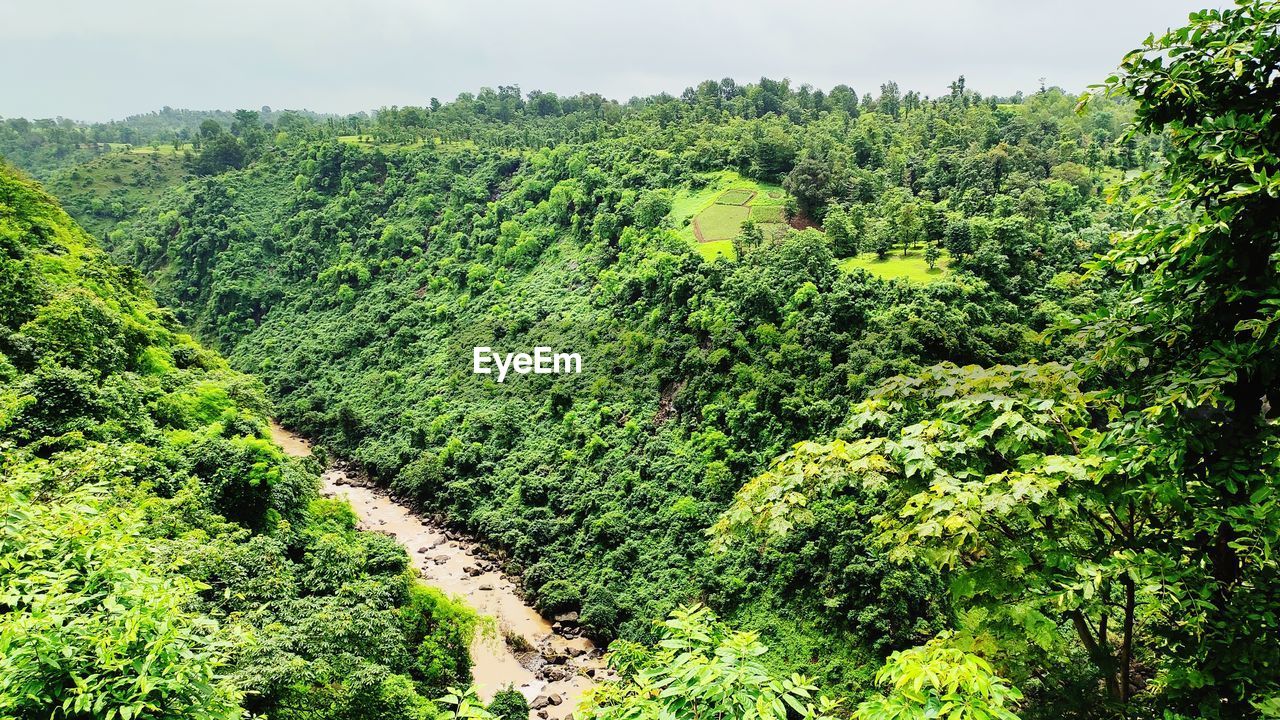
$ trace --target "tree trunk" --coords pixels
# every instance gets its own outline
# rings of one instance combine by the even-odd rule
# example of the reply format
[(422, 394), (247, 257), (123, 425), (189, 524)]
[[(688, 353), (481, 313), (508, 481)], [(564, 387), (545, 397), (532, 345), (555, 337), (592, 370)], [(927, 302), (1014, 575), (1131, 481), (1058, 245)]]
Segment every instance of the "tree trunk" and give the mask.
[(1135, 584), (1132, 578), (1126, 574), (1121, 578), (1125, 593), (1122, 644), (1120, 650), (1120, 669), (1119, 698), (1122, 704), (1127, 704), (1131, 696), (1132, 649), (1135, 607)]

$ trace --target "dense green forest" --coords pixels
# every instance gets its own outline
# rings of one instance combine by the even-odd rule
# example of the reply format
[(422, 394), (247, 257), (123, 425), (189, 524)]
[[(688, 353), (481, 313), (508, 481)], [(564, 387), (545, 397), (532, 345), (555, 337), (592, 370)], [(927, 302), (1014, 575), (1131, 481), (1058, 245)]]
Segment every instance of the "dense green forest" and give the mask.
[[(357, 532), (349, 508), (317, 496), (318, 462), (285, 458), (262, 430), (269, 413), (420, 510), (486, 542), (544, 615), (574, 612), (623, 678), (600, 686), (581, 711), (588, 717), (1280, 718), (1280, 504), (1276, 501), (1277, 311), (1280, 306), (1279, 4), (1248, 0), (1232, 10), (1195, 13), (1187, 27), (1151, 38), (1084, 99), (1055, 87), (1010, 97), (983, 96), (957, 77), (946, 96), (928, 98), (888, 81), (875, 90), (711, 79), (681, 93), (618, 101), (505, 87), (347, 118), (269, 111), (155, 113), (109, 124), (0, 120), (0, 155), (42, 180), (117, 264), (28, 180), (4, 174), (0, 226), (5, 247), (0, 423), (6, 501), (0, 548), (0, 709), (19, 718), (64, 703), (64, 717), (94, 717), (107, 705), (154, 717), (487, 717), (469, 694), (467, 646), (477, 621), (464, 606), (414, 582), (404, 550), (382, 535)], [(474, 346), (515, 353), (541, 346), (582, 354), (581, 374), (486, 377), (472, 373)], [(168, 650), (154, 685), (122, 682), (134, 653), (121, 622)], [(84, 656), (92, 637), (105, 637), (96, 674), (56, 659)], [(86, 603), (95, 609), (69, 630), (58, 613)], [(35, 581), (51, 566), (64, 578), (51, 587)]]
[[(1129, 110), (1111, 103), (1080, 117), (1065, 94), (1053, 90), (1006, 107), (957, 88), (955, 96), (926, 103), (886, 87), (879, 99), (843, 105), (772, 82), (725, 89), (717, 81), (691, 100), (655, 98), (597, 119), (591, 110), (539, 117), (536, 104), (483, 94), (420, 116), (429, 146), (385, 128), (407, 116), (377, 117), (387, 141), (364, 146), (330, 138), (264, 149), (245, 169), (203, 177), (111, 232), (108, 243), (118, 257), (143, 269), (180, 318), (265, 382), (283, 421), (361, 463), (377, 480), (504, 549), (541, 610), (577, 610), (596, 639), (651, 640), (654, 623), (683, 599), (699, 598), (733, 620), (764, 629), (796, 667), (818, 665), (820, 679), (833, 686), (862, 690), (884, 653), (913, 646), (947, 625), (952, 612), (939, 576), (918, 567), (896, 567), (871, 548), (861, 529), (875, 509), (830, 506), (823, 523), (760, 561), (752, 554), (709, 555), (704, 534), (741, 483), (798, 440), (832, 432), (878, 381), (937, 363), (1022, 362), (1035, 354), (1029, 335), (1108, 292), (1076, 272), (1124, 218), (1104, 202), (1099, 188), (1131, 165), (1128, 154), (1112, 147)], [(723, 180), (725, 170), (788, 189), (795, 226), (823, 225), (765, 239), (743, 233), (735, 261), (705, 262), (679, 231), (674, 206)], [(583, 353), (583, 374), (480, 383), (470, 371), (473, 345), (516, 351), (538, 344)], [(949, 256), (949, 269), (927, 284), (885, 280), (840, 262), (887, 241), (891, 260), (935, 245)]]
[(0, 538), (0, 717), (239, 718), (244, 710), (280, 718), (349, 717), (434, 717), (431, 699), (470, 677), (467, 649), (476, 621), (471, 613), (409, 575), (405, 550), (384, 535), (356, 532), (349, 507), (317, 496), (319, 464), (286, 458), (264, 435), (268, 402), (258, 381), (229, 369), (225, 361), (180, 331), (171, 313), (156, 306), (137, 271), (113, 264), (48, 195), (10, 170), (0, 168), (0, 285), (4, 289), (0, 315), (0, 448), (4, 451)]

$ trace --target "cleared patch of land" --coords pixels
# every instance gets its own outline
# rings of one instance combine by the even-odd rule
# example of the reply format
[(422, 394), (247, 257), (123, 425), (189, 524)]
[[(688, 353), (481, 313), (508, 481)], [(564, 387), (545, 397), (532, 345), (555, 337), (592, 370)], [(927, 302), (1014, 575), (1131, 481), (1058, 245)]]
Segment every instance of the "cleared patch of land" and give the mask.
[(751, 218), (758, 223), (785, 223), (785, 217), (784, 209), (782, 205), (763, 205), (755, 204), (750, 208), (751, 212), (750, 214)]
[(743, 189), (730, 189), (721, 194), (716, 201), (717, 204), (741, 206), (747, 203), (756, 193)]
[(732, 260), (735, 256), (731, 242), (740, 230), (743, 222), (757, 213), (773, 222), (760, 225), (767, 238), (786, 231), (787, 226), (783, 220), (782, 210), (787, 195), (780, 186), (744, 178), (734, 171), (724, 171), (708, 177), (705, 185), (697, 189), (680, 192), (673, 199), (672, 211), (669, 216), (681, 235), (695, 245), (700, 255), (709, 259), (721, 256)]
[(717, 258), (735, 259), (735, 252), (731, 240), (722, 240), (718, 241), (704, 242), (696, 244), (696, 251), (706, 260), (711, 261)]
[(865, 270), (884, 279), (892, 279), (899, 278), (918, 283), (932, 283), (945, 277), (951, 258), (944, 252), (934, 268), (930, 269), (923, 256), (923, 249), (917, 248), (912, 250), (904, 257), (899, 249), (891, 253), (882, 261), (874, 253), (863, 253), (857, 256), (844, 259), (839, 262), (840, 268), (847, 272), (856, 268)]
[(750, 209), (743, 206), (715, 204), (700, 213), (694, 218), (695, 234), (701, 242), (711, 242), (721, 240), (730, 240), (737, 235), (743, 223), (749, 217)]

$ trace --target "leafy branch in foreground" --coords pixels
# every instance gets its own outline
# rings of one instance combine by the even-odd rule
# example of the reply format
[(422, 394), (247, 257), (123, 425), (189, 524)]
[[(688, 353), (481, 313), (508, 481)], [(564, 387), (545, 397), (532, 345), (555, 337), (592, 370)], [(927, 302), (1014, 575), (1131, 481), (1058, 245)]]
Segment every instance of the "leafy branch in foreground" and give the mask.
[(773, 677), (760, 659), (768, 651), (753, 632), (733, 632), (717, 621), (709, 609), (702, 606), (683, 606), (661, 623), (662, 638), (653, 650), (625, 641), (616, 641), (608, 661), (623, 677), (618, 683), (604, 683), (590, 690), (577, 715), (596, 720), (632, 720), (668, 718), (775, 720), (798, 717), (808, 720), (833, 720), (840, 704), (819, 694), (815, 685), (805, 676)]
[(1136, 202), (1138, 227), (1091, 267), (1092, 275), (1123, 278), (1121, 300), (1068, 324), (1058, 333), (1094, 353), (1071, 366), (1033, 365), (987, 369), (939, 366), (914, 377), (893, 379), (858, 407), (842, 441), (801, 444), (743, 489), (715, 530), (723, 541), (742, 530), (777, 534), (807, 520), (805, 508), (813, 499), (869, 487), (883, 494), (882, 539), (897, 557), (922, 557), (951, 573), (956, 597), (985, 610), (979, 631), (1014, 630), (1043, 648), (1071, 630), (1093, 660), (1114, 702), (1128, 707), (1139, 692), (1157, 708), (1212, 718), (1249, 716), (1280, 689), (1280, 626), (1279, 503), (1280, 447), (1280, 125), (1274, 112), (1280, 99), (1280, 2), (1242, 0), (1235, 9), (1194, 13), (1188, 26), (1163, 35), (1128, 56), (1107, 89), (1136, 99), (1135, 133), (1166, 133), (1168, 164), (1145, 180), (1161, 199)]
[(902, 719), (961, 720), (1018, 720), (1018, 716), (1009, 708), (1023, 697), (1021, 693), (996, 674), (986, 660), (948, 645), (950, 633), (943, 633), (925, 645), (893, 653), (876, 675), (876, 682), (890, 686), (889, 695), (860, 703), (853, 720), (897, 720)]

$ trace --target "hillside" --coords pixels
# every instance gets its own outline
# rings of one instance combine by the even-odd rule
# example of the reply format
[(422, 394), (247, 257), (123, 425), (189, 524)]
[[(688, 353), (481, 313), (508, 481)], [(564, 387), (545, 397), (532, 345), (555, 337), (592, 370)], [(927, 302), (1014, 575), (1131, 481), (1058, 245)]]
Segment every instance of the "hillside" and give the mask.
[[(300, 141), (262, 150), (257, 162), (189, 184), (110, 236), (116, 257), (142, 268), (183, 320), (223, 348), (236, 366), (263, 379), (283, 422), (359, 463), (389, 488), (499, 547), (541, 610), (576, 611), (596, 639), (652, 639), (654, 623), (683, 601), (700, 599), (741, 624), (760, 628), (790, 667), (809, 666), (831, 687), (863, 688), (886, 653), (915, 644), (945, 625), (952, 610), (934, 572), (892, 565), (857, 528), (869, 521), (872, 506), (829, 508), (828, 524), (759, 561), (750, 555), (711, 557), (705, 533), (739, 486), (794, 442), (835, 431), (865, 392), (886, 377), (937, 363), (1019, 362), (1033, 356), (1025, 337), (1073, 306), (1086, 306), (1106, 288), (1083, 285), (1072, 270), (1104, 241), (1114, 221), (1100, 196), (1100, 177), (1125, 157), (1102, 145), (1126, 110), (1109, 105), (1081, 118), (1063, 94), (1050, 91), (1008, 111), (972, 93), (893, 110), (893, 95), (849, 109), (775, 85), (778, 113), (738, 102), (759, 95), (752, 85), (726, 103), (718, 92), (692, 102), (656, 98), (605, 113), (590, 105), (549, 118), (513, 107), (509, 121), (466, 100), (412, 118), (379, 114), (370, 142)], [(841, 266), (840, 257), (903, 244), (945, 248), (953, 270), (935, 283), (891, 282)], [(540, 346), (582, 354), (582, 374), (514, 376), (501, 383), (472, 374), (472, 348), (516, 352)], [(732, 261), (705, 262), (686, 222), (719, 206), (741, 209)], [(863, 560), (852, 569), (833, 543), (839, 526), (850, 527)], [(758, 231), (787, 212), (824, 226), (802, 230)]]
[(467, 653), (475, 616), (412, 578), (404, 550), (385, 536), (354, 531), (355, 517), (346, 505), (317, 497), (319, 464), (287, 458), (268, 438), (266, 423), (270, 405), (259, 382), (230, 369), (222, 358), (185, 334), (168, 311), (156, 305), (138, 272), (113, 264), (43, 190), (5, 166), (0, 171), (0, 447), (3, 457), (0, 503), (0, 717), (239, 718), (246, 711), (278, 718), (347, 717), (351, 708), (398, 717), (433, 718), (432, 699), (470, 676)]
[[(166, 111), (105, 124), (9, 119), (0, 122), (0, 153), (48, 183), (63, 205), (15, 170), (0, 170), (0, 718), (322, 720), (1274, 720), (1280, 717), (1280, 66), (1280, 0), (1239, 0), (1147, 38), (1083, 96), (1049, 86), (998, 98), (954, 78), (937, 97), (887, 81), (872, 90), (726, 78), (623, 102), (593, 93), (566, 95), (505, 85), (341, 118), (270, 110)], [(1020, 17), (1088, 20), (1089, 44), (1072, 33), (1069, 66), (1082, 68), (1124, 12), (938, 5), (939, 36), (919, 32), (919, 6), (891, 7), (914, 31), (899, 38), (883, 21), (840, 36), (838, 67), (873, 39), (930, 52), (1011, 54), (993, 31)], [(428, 21), (407, 13), (332, 13), (304, 34), (359, 49), (370, 16), (415, 40), (423, 25), (474, 29), (462, 5)], [(344, 54), (324, 93), (404, 91), (392, 69), (411, 68), (411, 97), (439, 79), (411, 64)], [(767, 60), (752, 20), (817, 63), (824, 28), (795, 29), (735, 7), (734, 49)], [(516, 23), (541, 45), (614, 38), (586, 13), (582, 24)], [(308, 95), (307, 73), (280, 62), (269, 67)], [(489, 58), (480, 53), (440, 64), (458, 77)], [(397, 60), (395, 33), (378, 32), (376, 58)], [(863, 10), (825, 5), (823, 16), (873, 18)], [(1038, 49), (1018, 55), (1018, 74), (1044, 60)], [(494, 39), (516, 12), (484, 21)], [(415, 41), (412, 58), (450, 49)]]

